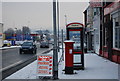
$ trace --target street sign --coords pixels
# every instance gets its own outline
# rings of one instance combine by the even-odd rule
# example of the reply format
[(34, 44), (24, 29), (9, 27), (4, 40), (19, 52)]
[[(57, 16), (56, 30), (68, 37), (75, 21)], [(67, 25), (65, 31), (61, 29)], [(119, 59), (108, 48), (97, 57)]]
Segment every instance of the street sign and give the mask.
[(42, 56), (37, 56), (37, 75), (40, 76), (53, 76), (53, 56), (51, 55), (40, 55)]
[(114, 2), (110, 4), (105, 8), (104, 9), (104, 15), (106, 15), (114, 11), (115, 11), (115, 10), (120, 8), (120, 0), (117, 1), (119, 2)]

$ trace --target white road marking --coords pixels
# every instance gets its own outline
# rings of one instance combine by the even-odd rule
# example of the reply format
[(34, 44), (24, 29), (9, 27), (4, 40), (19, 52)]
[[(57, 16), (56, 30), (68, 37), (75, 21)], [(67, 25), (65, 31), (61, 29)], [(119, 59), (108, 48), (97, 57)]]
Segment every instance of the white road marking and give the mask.
[(8, 66), (4, 68), (0, 69), (0, 73), (1, 72), (4, 70), (16, 65), (22, 62), (23, 61), (19, 61), (15, 63)]

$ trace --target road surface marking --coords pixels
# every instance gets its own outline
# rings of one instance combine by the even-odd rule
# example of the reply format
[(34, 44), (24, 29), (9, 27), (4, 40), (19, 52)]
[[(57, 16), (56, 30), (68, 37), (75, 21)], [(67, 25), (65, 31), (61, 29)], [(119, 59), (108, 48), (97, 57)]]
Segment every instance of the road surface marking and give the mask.
[(14, 66), (22, 62), (23, 61), (19, 61), (15, 63), (8, 66), (4, 68), (0, 69), (0, 72), (2, 72), (2, 71)]

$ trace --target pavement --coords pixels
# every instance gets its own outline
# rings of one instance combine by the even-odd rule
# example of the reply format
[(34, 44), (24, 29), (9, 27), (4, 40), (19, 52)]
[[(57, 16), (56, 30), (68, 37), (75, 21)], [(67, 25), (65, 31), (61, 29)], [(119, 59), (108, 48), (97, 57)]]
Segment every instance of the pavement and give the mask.
[[(117, 64), (106, 59), (97, 55), (98, 54), (90, 53), (86, 53), (85, 56), (85, 70), (74, 70), (74, 71), (76, 74), (69, 75), (64, 73), (63, 68), (64, 70), (65, 65), (65, 61), (61, 61), (58, 66), (59, 67), (58, 70), (58, 77), (60, 80), (65, 79), (72, 79), (74, 80), (79, 79), (77, 80), (84, 79), (103, 79), (107, 80), (108, 78), (108, 81), (113, 80), (118, 80), (119, 77), (118, 76), (119, 64)], [(37, 75), (37, 60), (35, 60), (35, 61), (21, 69), (9, 76), (4, 80), (18, 79), (21, 80), (25, 79), (29, 79), (30, 81), (30, 79), (35, 80), (39, 79)], [(58, 55), (59, 60), (60, 58), (62, 53), (60, 49), (60, 51)], [(52, 51), (50, 52), (49, 53), (49, 54), (53, 54), (53, 51)]]
[(9, 46), (11, 47), (0, 47), (0, 50), (8, 49), (13, 48), (17, 48), (18, 47), (18, 48), (22, 46)]

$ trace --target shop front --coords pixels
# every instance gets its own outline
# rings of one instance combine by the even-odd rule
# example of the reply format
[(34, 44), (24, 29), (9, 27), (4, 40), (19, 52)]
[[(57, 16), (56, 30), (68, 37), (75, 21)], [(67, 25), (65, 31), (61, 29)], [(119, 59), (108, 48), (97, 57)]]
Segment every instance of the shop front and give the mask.
[(103, 51), (103, 55), (106, 59), (107, 58), (112, 61), (120, 64), (120, 0), (117, 2), (113, 2), (104, 8), (104, 42)]

